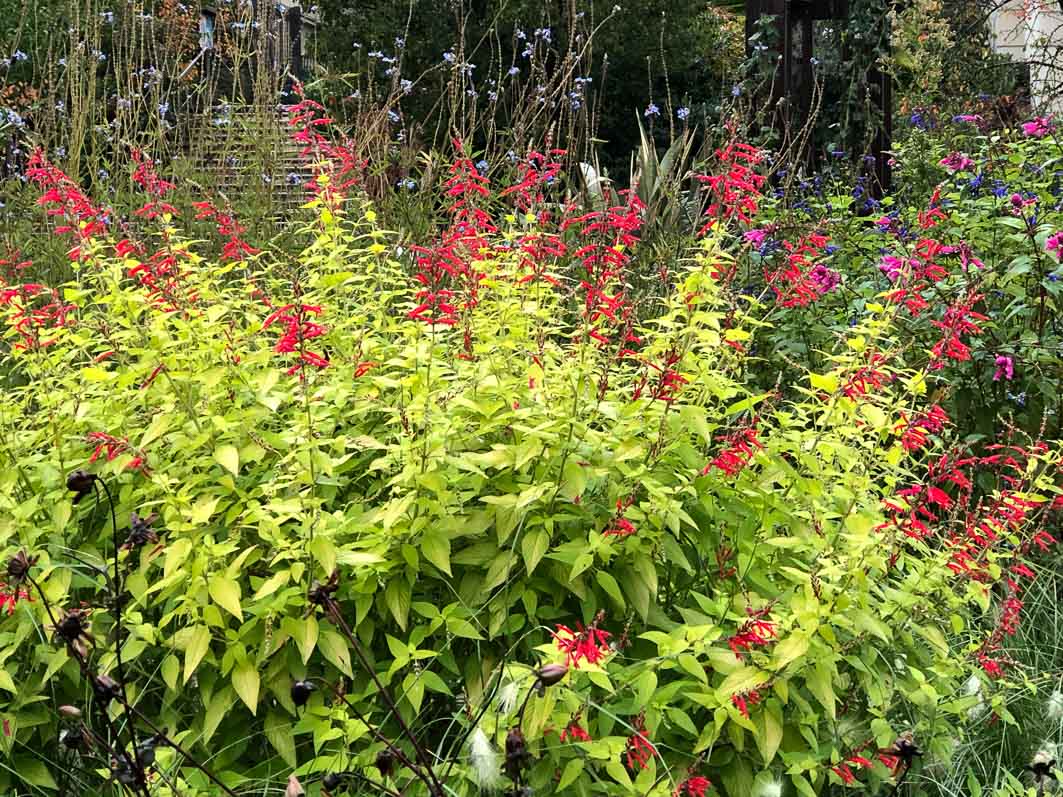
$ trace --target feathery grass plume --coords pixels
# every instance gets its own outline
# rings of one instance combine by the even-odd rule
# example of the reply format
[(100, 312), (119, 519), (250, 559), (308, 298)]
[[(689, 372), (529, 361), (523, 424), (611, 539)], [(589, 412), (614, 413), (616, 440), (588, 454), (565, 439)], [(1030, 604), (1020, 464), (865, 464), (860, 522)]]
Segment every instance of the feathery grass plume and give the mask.
[(481, 728), (477, 727), (470, 736), (469, 743), (469, 756), (472, 768), (472, 775), (474, 780), (481, 789), (490, 790), (499, 788), (502, 784), (503, 779), (501, 774), (502, 762), (501, 753)]
[(509, 681), (500, 688), (497, 698), (497, 703), (498, 711), (503, 714), (508, 714), (512, 712), (516, 705), (519, 697), (519, 686), (516, 681)]
[(1046, 715), (1048, 719), (1057, 722), (1063, 719), (1063, 693), (1058, 688), (1051, 693), (1046, 702)]

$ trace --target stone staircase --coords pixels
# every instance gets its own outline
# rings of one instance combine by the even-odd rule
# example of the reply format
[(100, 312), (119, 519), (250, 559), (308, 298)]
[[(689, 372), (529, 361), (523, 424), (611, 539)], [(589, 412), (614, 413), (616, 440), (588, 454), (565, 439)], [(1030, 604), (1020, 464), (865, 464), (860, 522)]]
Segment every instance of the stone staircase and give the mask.
[(300, 155), (301, 145), (291, 140), (285, 112), (281, 109), (241, 108), (230, 106), (227, 111), (197, 118), (190, 126), (183, 159), (184, 171), (210, 194), (219, 194), (233, 202), (238, 197), (256, 196), (270, 209), (270, 215), (279, 219), (287, 217), (308, 201), (306, 182), (311, 178), (311, 171)]

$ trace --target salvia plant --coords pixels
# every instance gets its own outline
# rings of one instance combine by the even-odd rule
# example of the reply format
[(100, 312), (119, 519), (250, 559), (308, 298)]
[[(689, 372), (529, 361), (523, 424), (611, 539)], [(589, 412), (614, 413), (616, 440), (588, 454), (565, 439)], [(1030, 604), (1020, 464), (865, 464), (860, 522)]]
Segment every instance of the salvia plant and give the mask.
[[(994, 435), (966, 436), (964, 386), (972, 380), (1015, 389), (1052, 329), (1050, 271), (1060, 245), (1022, 156), (1054, 147), (1052, 120), (1033, 121), (1024, 141), (977, 138), (984, 170), (1009, 188), (991, 199), (956, 176), (979, 166), (975, 153), (941, 152), (933, 186), (886, 207), (835, 172), (774, 196), (767, 154), (729, 127), (730, 138), (688, 176), (643, 157), (663, 182), (581, 203), (556, 145), (519, 153), (505, 182), (481, 169), (472, 145), (458, 138), (430, 184), (437, 223), (414, 242), (392, 229), (363, 189), (368, 165), (316, 101), (303, 97), (285, 113), (310, 177), (294, 253), (249, 236), (247, 220), (211, 197), (186, 206), (152, 159), (131, 151), (128, 178), (143, 201), (129, 219), (117, 219), (43, 150), (32, 153), (25, 175), (75, 277), (59, 284), (34, 279), (34, 242), (3, 254), (0, 290), (5, 400), (0, 407), (0, 535), (7, 563), (0, 601), (0, 715), (4, 789), (67, 794), (202, 795), (228, 794), (601, 795), (899, 794), (949, 770), (968, 722), (1014, 723), (1013, 695), (1058, 690), (1058, 680), (1025, 666), (1012, 650), (1059, 534), (1062, 454), (1041, 418), (1005, 418)], [(671, 249), (648, 249), (646, 197), (679, 197), (699, 218)], [(1050, 749), (1007, 777), (1043, 791), (1056, 768)]]

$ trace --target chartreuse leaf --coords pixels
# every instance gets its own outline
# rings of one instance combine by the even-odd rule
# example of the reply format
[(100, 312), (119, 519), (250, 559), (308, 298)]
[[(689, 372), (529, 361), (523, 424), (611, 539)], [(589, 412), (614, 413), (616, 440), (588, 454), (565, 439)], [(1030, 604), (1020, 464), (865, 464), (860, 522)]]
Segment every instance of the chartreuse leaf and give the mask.
[(291, 718), (279, 712), (272, 711), (267, 715), (264, 725), (264, 732), (269, 742), (289, 767), (294, 768), (298, 762)]
[(319, 633), (319, 625), (315, 616), (311, 615), (304, 618), (285, 618), (282, 622), (281, 626), (292, 638), (298, 646), (302, 660), (304, 664), (308, 662), (318, 641)]
[(836, 711), (836, 696), (833, 688), (831, 668), (818, 662), (805, 676), (806, 687), (826, 709), (831, 719), (835, 719)]
[(318, 648), (328, 661), (349, 677), (353, 677), (350, 654), (346, 640), (337, 632), (329, 629), (324, 629), (319, 632)]
[(427, 560), (448, 576), (452, 575), (450, 558), (451, 552), (451, 544), (449, 538), (442, 532), (438, 530), (431, 530), (423, 536), (421, 542), (421, 552)]
[(410, 587), (404, 578), (394, 578), (388, 583), (385, 593), (385, 602), (396, 622), (402, 630), (406, 630), (408, 615), (411, 599)]
[(530, 531), (524, 535), (522, 542), (522, 553), (526, 569), (529, 575), (533, 573), (549, 548), (550, 536), (544, 528), (538, 528)]
[(204, 625), (195, 625), (188, 634), (185, 650), (183, 679), (186, 684), (209, 649), (211, 633), (208, 627)]
[(43, 760), (30, 756), (20, 756), (13, 759), (11, 763), (15, 771), (20, 779), (34, 786), (50, 790), (57, 790), (58, 786)]
[(572, 758), (566, 765), (556, 786), (557, 793), (561, 793), (577, 779), (583, 771), (585, 764), (584, 759), (580, 758)]
[(238, 582), (224, 575), (210, 576), (208, 590), (213, 601), (241, 621), (243, 621), (243, 615), (240, 603), (241, 590)]
[(214, 454), (215, 460), (231, 473), (235, 476), (239, 475), (239, 465), (240, 467), (239, 453), (235, 446), (227, 444), (216, 448)]
[(252, 714), (256, 714), (260, 684), (260, 676), (252, 660), (246, 660), (235, 666), (231, 676), (231, 681), (233, 688), (241, 699), (250, 710)]

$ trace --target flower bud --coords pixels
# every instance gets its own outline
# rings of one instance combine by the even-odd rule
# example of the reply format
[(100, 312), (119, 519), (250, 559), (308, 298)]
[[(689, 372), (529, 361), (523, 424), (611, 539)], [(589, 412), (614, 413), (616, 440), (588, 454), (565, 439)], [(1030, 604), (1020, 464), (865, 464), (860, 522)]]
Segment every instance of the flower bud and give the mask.
[(539, 683), (544, 686), (551, 686), (560, 682), (568, 672), (568, 667), (564, 664), (555, 663), (546, 665), (539, 670), (537, 674)]
[(10, 559), (7, 566), (7, 576), (10, 583), (16, 585), (22, 582), (28, 574), (33, 565), (37, 562), (39, 557), (29, 557), (23, 549)]
[(290, 775), (287, 787), (285, 791), (285, 797), (304, 797), (306, 793), (297, 777), (294, 774)]
[(77, 504), (83, 497), (89, 493), (98, 477), (82, 469), (78, 469), (69, 474), (67, 478), (67, 488), (76, 494), (73, 503)]

